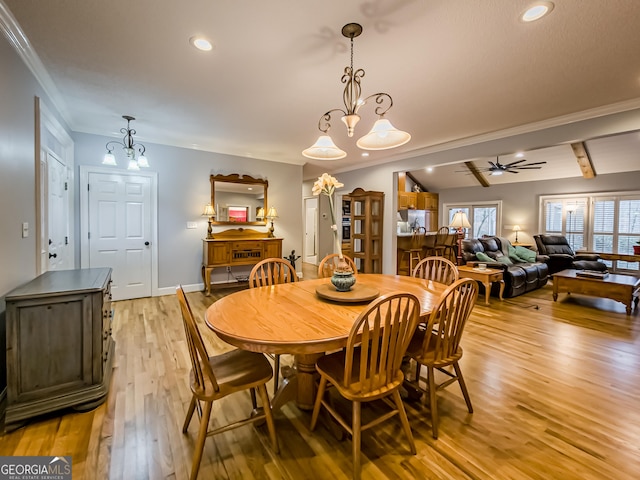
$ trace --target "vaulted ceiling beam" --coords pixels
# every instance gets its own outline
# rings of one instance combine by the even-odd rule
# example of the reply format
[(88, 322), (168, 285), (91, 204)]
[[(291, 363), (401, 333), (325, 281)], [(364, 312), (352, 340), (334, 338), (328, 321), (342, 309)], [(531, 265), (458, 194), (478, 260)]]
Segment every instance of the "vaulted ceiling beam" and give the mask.
[(465, 164), (465, 165), (468, 169), (474, 176), (479, 183), (484, 187), (489, 187), (490, 185), (488, 181), (485, 177), (478, 169), (472, 161), (468, 161), (463, 163)]
[(596, 174), (592, 161), (585, 146), (584, 142), (579, 142), (575, 143), (572, 143), (571, 146), (575, 156), (578, 164), (582, 172), (583, 178), (594, 178)]

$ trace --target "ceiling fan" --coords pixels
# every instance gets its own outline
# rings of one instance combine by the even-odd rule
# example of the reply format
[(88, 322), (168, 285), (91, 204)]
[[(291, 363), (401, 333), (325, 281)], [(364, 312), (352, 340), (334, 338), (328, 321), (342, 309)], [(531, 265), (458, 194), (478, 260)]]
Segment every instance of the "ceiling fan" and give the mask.
[(522, 163), (528, 161), (525, 159), (521, 159), (505, 164), (499, 163), (499, 157), (496, 157), (496, 162), (489, 161), (489, 167), (484, 167), (478, 168), (478, 172), (487, 172), (491, 175), (501, 175), (506, 172), (518, 174), (520, 170), (525, 170), (540, 169), (542, 164), (546, 164), (546, 161), (535, 162), (531, 163)]

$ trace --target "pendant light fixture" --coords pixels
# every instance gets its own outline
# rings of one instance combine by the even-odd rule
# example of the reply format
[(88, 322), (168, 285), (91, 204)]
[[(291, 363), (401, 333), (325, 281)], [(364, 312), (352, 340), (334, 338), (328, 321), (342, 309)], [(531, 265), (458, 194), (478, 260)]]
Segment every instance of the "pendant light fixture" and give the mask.
[[(123, 141), (113, 141), (107, 142), (106, 147), (107, 151), (101, 164), (111, 166), (117, 166), (117, 164), (113, 151), (116, 146), (122, 147), (127, 157), (128, 161), (127, 169), (132, 170), (140, 170), (140, 168), (149, 168), (149, 162), (145, 155), (146, 147), (142, 144), (136, 143), (133, 137), (136, 133), (135, 129), (130, 128), (130, 121), (135, 120), (133, 116), (123, 115), (123, 119), (127, 120), (127, 127), (119, 131), (124, 134)], [(136, 148), (139, 155), (136, 159)]]
[(409, 133), (396, 129), (384, 116), (393, 105), (392, 97), (386, 93), (376, 93), (365, 98), (361, 99), (361, 78), (366, 74), (363, 69), (354, 70), (353, 63), (353, 48), (354, 38), (359, 36), (362, 32), (362, 26), (356, 23), (349, 23), (342, 28), (342, 35), (350, 39), (351, 60), (349, 66), (345, 68), (341, 81), (345, 86), (343, 94), (344, 109), (338, 108), (330, 110), (322, 115), (318, 123), (318, 129), (323, 133), (313, 145), (302, 152), (305, 157), (318, 160), (336, 160), (346, 157), (346, 152), (337, 147), (328, 134), (331, 124), (332, 113), (337, 112), (342, 113), (342, 121), (346, 124), (348, 137), (352, 137), (356, 126), (360, 119), (357, 111), (370, 100), (374, 100), (377, 106), (374, 112), (380, 117), (374, 124), (370, 132), (355, 142), (358, 147), (367, 150), (382, 150), (398, 147), (408, 142), (411, 137)]

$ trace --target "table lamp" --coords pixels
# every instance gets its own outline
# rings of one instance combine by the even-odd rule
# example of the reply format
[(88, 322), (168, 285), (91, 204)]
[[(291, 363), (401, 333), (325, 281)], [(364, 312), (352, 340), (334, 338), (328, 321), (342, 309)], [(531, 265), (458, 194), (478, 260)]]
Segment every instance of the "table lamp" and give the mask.
[(215, 215), (215, 211), (213, 207), (210, 203), (209, 203), (205, 205), (202, 215), (208, 217), (208, 223), (207, 238), (209, 239), (213, 238), (212, 227), (212, 222), (214, 221)]
[(451, 228), (455, 228), (457, 232), (458, 239), (457, 264), (462, 266), (462, 240), (465, 236), (464, 231), (465, 228), (472, 228), (468, 220), (466, 213), (460, 210), (454, 214), (454, 215), (449, 226)]
[(274, 224), (273, 220), (278, 217), (277, 211), (275, 207), (270, 207), (266, 215), (266, 218), (270, 220), (271, 224), (268, 230), (268, 237), (270, 238), (274, 238)]
[(515, 244), (519, 243), (518, 242), (518, 231), (521, 231), (521, 227), (518, 225), (514, 225), (512, 230), (515, 232)]

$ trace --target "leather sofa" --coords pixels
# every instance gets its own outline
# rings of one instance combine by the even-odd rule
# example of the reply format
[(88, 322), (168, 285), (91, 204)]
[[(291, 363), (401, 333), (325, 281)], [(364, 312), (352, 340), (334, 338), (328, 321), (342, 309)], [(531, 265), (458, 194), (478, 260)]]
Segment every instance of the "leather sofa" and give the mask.
[(565, 236), (559, 235), (540, 235), (534, 235), (535, 242), (539, 253), (548, 257), (549, 273), (553, 274), (566, 269), (606, 271), (608, 266), (602, 262), (597, 254), (576, 254), (571, 248)]
[[(545, 286), (549, 277), (549, 269), (546, 263), (547, 257), (536, 254), (535, 261), (531, 262), (519, 261), (508, 254), (511, 244), (507, 239), (496, 237), (485, 237), (477, 239), (465, 239), (462, 243), (462, 258), (464, 263), (474, 267), (481, 263), (486, 263), (489, 268), (497, 268), (503, 270), (503, 277), (505, 284), (503, 297), (514, 297)], [(493, 260), (489, 262), (479, 260), (477, 256), (479, 252), (483, 253)], [(498, 285), (494, 284), (497, 290)], [(507, 256), (508, 260), (503, 258)]]

